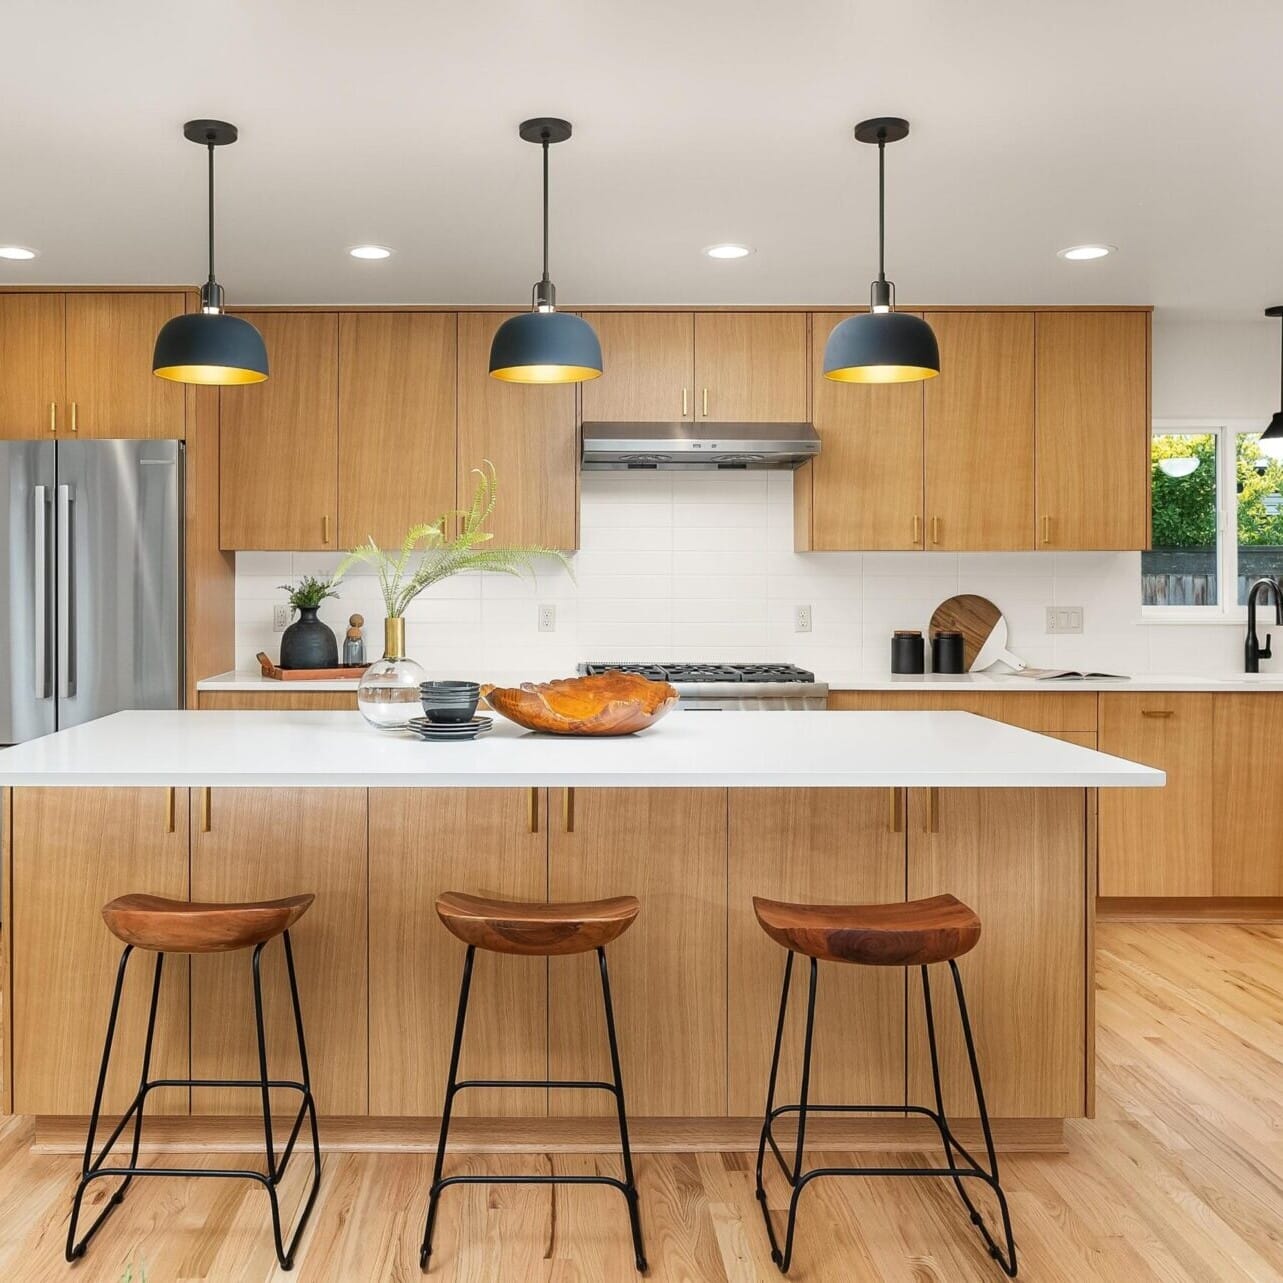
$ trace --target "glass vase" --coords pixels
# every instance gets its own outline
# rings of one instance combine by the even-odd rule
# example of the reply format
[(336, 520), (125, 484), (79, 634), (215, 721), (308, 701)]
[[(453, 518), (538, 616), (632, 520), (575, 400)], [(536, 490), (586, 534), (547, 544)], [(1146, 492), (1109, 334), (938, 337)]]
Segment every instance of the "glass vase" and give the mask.
[(406, 727), (410, 720), (421, 715), (420, 685), (426, 678), (425, 670), (415, 661), (406, 657), (404, 620), (398, 617), (385, 619), (385, 644), (383, 658), (371, 664), (361, 679), (357, 691), (358, 708), (368, 723), (378, 729), (398, 731)]

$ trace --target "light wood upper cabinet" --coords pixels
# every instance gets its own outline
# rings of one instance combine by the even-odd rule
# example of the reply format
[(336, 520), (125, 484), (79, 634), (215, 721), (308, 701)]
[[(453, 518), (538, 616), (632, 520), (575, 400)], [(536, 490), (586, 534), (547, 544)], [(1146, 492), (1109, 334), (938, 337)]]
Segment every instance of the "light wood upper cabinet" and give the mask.
[(472, 471), (489, 459), (495, 466), (498, 483), (498, 506), (490, 527), (498, 544), (531, 544), (560, 549), (574, 549), (578, 543), (578, 504), (579, 452), (574, 384), (523, 385), (490, 378), (488, 369), (492, 336), (507, 316), (493, 313), (460, 313), (458, 323), (458, 436), (457, 489), (461, 507), (467, 503), (476, 481)]
[(1108, 550), (1141, 549), (1148, 546), (1149, 424), (1149, 314), (1143, 311), (1039, 313), (1036, 319), (1037, 385), (1036, 443), (1037, 545), (1041, 549)]
[(911, 550), (923, 547), (923, 388), (921, 383), (887, 384), (845, 384), (825, 378), (822, 371), (824, 346), (831, 331), (848, 314), (817, 314), (812, 317), (812, 358), (813, 422), (822, 441), (820, 453), (797, 483), (804, 486), (810, 480), (810, 547), (816, 551), (845, 550)]
[(582, 419), (586, 422), (648, 422), (689, 421), (695, 416), (694, 359), (694, 317), (688, 312), (604, 312), (583, 314), (598, 336), (603, 352), (603, 375), (582, 385)]
[(456, 320), (454, 314), (364, 312), (339, 316), (338, 499), (338, 544), (347, 549), (374, 537), (382, 547), (397, 547), (411, 526), (433, 520), (455, 506)]
[[(438, 1116), (443, 1101), (465, 946), (441, 925), (434, 910), (437, 897), (450, 889), (507, 900), (540, 901), (547, 899), (547, 795), (545, 790), (444, 788), (370, 790), (370, 1114), (395, 1117)], [(462, 1077), (541, 1079), (548, 1077), (547, 960), (479, 952), (475, 962), (461, 1068)], [(546, 1116), (548, 1092), (535, 1089), (493, 1089), (461, 1093), (454, 1108), (460, 1116)]]
[(802, 313), (772, 313), (701, 312), (694, 314), (695, 419), (707, 422), (801, 422), (807, 419), (807, 316)]
[[(319, 1114), (333, 1116), (360, 1115), (368, 1110), (367, 978), (367, 791), (363, 789), (215, 789), (210, 791), (207, 809), (201, 788), (192, 790), (191, 898), (199, 902), (244, 902), (314, 892), (315, 902), (291, 932), (311, 1075)], [(194, 1077), (253, 1078), (258, 1074), (250, 950), (193, 956), (191, 960), (191, 1044)], [(264, 951), (262, 961), (264, 1018), (271, 1076), (296, 1080), (300, 1069), (282, 943), (273, 940)], [(199, 1088), (192, 1092), (192, 1112), (219, 1115), (256, 1114), (262, 1103), (253, 1089)], [(299, 1107), (297, 1092), (273, 1091), (273, 1107), (293, 1114)]]
[[(248, 317), (263, 335), (269, 358), (270, 378), (262, 384), (222, 388), (220, 398), (220, 544), (224, 549), (321, 551), (338, 549), (338, 316), (331, 313), (261, 313)], [(404, 486), (408, 480), (402, 461), (386, 462), (371, 456), (364, 465), (371, 470), (385, 469)]]
[(0, 294), (0, 425), (0, 440), (54, 439), (60, 422), (69, 434), (70, 421), (62, 404), (65, 372), (65, 331), (63, 294)]
[(70, 416), (70, 434), (60, 421), (59, 436), (87, 439), (148, 438), (180, 438), (184, 436), (185, 390), (182, 384), (156, 377), (151, 371), (156, 336), (166, 322), (186, 309), (182, 293), (77, 293), (65, 295), (66, 353), (66, 399)]
[(938, 339), (942, 374), (925, 382), (925, 512), (926, 548), (937, 550), (1021, 550), (1033, 548), (1034, 484), (1034, 314), (1021, 312), (925, 313)]
[[(607, 952), (628, 1110), (637, 1116), (717, 1116), (726, 1114), (727, 872), (725, 789), (605, 789), (574, 789), (572, 809), (567, 810), (566, 789), (551, 789), (549, 899), (575, 901), (627, 894), (639, 896), (643, 907), (635, 923)], [(551, 959), (549, 973), (549, 1025), (551, 1078), (611, 1079), (599, 975), (595, 954)], [(558, 1114), (611, 1114), (614, 1102), (603, 1092), (554, 1092), (549, 1109)]]
[[(1209, 693), (1153, 694), (1104, 693), (1100, 697), (1099, 747), (1102, 751), (1167, 771), (1167, 785), (1161, 789), (1099, 791), (1099, 893), (1104, 896), (1210, 896), (1217, 893), (1213, 793), (1219, 754), (1214, 753), (1214, 710), (1217, 697)], [(1248, 795), (1248, 809), (1255, 820), (1257, 798)]]
[[(13, 934), (12, 992), (5, 997), (13, 1002), (13, 1108), (18, 1114), (87, 1115), (91, 1110), (118, 965), (124, 946), (105, 927), (100, 911), (105, 902), (126, 893), (142, 892), (183, 900), (188, 896), (187, 794), (185, 790), (104, 788), (24, 788), (13, 791), (13, 903), (23, 906), (5, 925)], [(104, 1102), (106, 1114), (122, 1113), (137, 1091), (154, 969), (154, 955), (136, 949), (129, 964)], [(175, 955), (164, 964), (151, 1070), (153, 1077), (185, 1077), (188, 1073), (188, 961)], [(148, 1111), (187, 1113), (189, 1097), (184, 1089), (162, 1089), (148, 1096)]]

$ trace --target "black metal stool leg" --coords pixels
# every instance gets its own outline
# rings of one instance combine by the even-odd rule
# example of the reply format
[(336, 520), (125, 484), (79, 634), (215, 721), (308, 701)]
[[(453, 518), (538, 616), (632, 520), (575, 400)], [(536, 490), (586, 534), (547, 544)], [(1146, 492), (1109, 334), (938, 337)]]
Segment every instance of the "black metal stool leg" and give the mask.
[[(756, 1195), (765, 1212), (766, 1198), (763, 1183), (763, 1169), (765, 1153), (770, 1133), (783, 1036), (785, 1028), (794, 956), (791, 950), (787, 954), (781, 993), (777, 1026), (770, 1072), (764, 1120), (760, 1136), (756, 1168)], [(768, 1215), (767, 1227), (772, 1239), (772, 1248), (776, 1247)]]
[(431, 1246), (440, 1195), (442, 1191), (442, 1174), (453, 1101), (457, 1091), (458, 1069), (466, 1019), (475, 952), (475, 946), (469, 945), (466, 952), (445, 1098), (426, 1219), (425, 1230), (420, 1255), (420, 1269), (426, 1270), (431, 1251)]
[(644, 1273), (647, 1269), (639, 1212), (639, 1198), (635, 1179), (628, 1133), (620, 1063), (606, 959), (604, 948), (598, 947), (597, 951), (603, 998), (605, 1019), (609, 1045), (620, 1135), (626, 1199), (628, 1207), (635, 1253), (636, 1268)]

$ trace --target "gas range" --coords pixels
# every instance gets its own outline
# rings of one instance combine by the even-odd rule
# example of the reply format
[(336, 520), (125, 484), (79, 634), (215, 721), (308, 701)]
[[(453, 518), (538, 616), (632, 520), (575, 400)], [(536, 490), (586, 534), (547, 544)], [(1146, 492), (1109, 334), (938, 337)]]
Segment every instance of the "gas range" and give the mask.
[(639, 674), (653, 680), (671, 682), (680, 696), (679, 708), (690, 711), (755, 710), (823, 710), (827, 704), (828, 684), (817, 681), (813, 673), (790, 664), (780, 663), (688, 663), (611, 661), (582, 663), (578, 666), (579, 673), (589, 675), (615, 670)]

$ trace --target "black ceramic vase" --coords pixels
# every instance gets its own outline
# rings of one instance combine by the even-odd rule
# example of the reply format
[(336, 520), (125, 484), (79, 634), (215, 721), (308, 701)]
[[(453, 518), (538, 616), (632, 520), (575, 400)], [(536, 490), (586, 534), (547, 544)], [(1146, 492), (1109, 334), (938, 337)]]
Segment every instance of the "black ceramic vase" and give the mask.
[(338, 648), (335, 633), (317, 617), (318, 607), (298, 607), (299, 619), (285, 629), (281, 637), (280, 654), (280, 667), (284, 669), (310, 669), (338, 667)]

